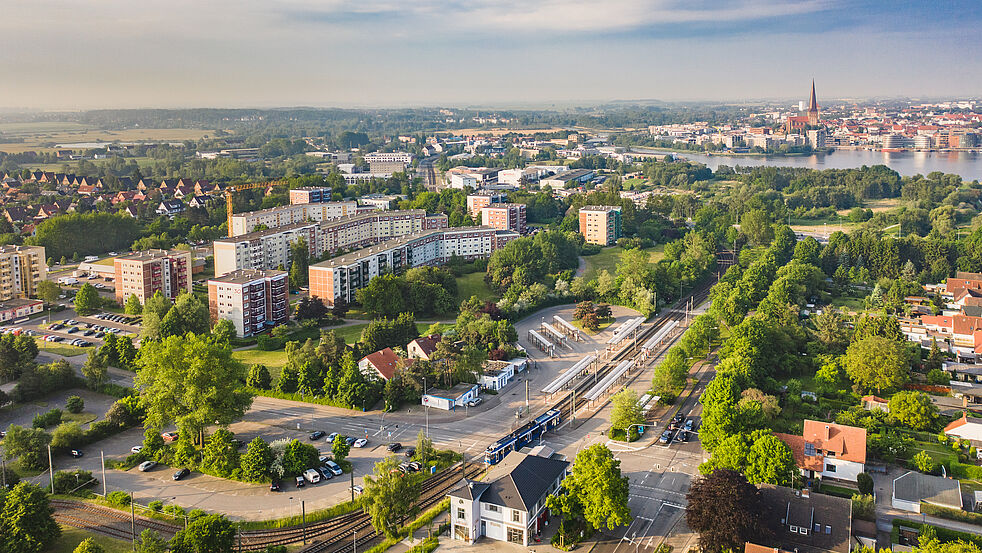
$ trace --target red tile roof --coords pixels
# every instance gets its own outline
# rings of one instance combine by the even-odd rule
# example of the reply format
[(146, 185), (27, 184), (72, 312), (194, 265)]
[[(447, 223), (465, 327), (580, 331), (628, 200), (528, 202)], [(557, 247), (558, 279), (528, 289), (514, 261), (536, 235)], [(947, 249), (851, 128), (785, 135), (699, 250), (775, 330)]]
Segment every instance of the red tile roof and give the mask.
[(384, 349), (370, 354), (365, 357), (369, 365), (373, 367), (378, 372), (380, 376), (386, 380), (391, 379), (394, 375), (399, 359), (393, 350), (388, 347)]
[(803, 437), (806, 442), (814, 444), (817, 449), (835, 452), (836, 457), (849, 461), (860, 463), (866, 463), (866, 429), (831, 423), (809, 420), (804, 420), (804, 426)]
[(409, 343), (411, 344), (415, 343), (419, 348), (423, 355), (429, 358), (430, 355), (436, 351), (438, 345), (442, 339), (442, 336), (438, 334), (433, 334), (433, 335), (417, 338)]
[(808, 456), (804, 455), (805, 443), (804, 437), (800, 436), (782, 433), (774, 433), (774, 436), (787, 444), (791, 450), (797, 466), (802, 469), (820, 472), (824, 470), (823, 457), (818, 455)]

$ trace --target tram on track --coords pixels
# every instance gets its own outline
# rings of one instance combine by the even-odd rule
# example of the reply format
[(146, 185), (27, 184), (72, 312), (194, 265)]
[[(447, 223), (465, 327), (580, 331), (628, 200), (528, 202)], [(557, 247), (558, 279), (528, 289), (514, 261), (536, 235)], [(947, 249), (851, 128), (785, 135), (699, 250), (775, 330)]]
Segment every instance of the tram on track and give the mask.
[(509, 452), (518, 450), (532, 443), (539, 438), (542, 434), (559, 426), (561, 422), (561, 412), (557, 409), (550, 410), (521, 427), (487, 448), (485, 452), (485, 463), (489, 465), (498, 464)]

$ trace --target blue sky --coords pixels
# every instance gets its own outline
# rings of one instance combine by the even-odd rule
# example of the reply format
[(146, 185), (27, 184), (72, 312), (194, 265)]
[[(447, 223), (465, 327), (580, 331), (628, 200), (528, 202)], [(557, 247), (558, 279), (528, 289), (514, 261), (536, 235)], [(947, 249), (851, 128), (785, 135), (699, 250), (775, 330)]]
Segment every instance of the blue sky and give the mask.
[(982, 95), (982, 58), (976, 45), (982, 9), (977, 1), (922, 2), (818, 0), (783, 2), (768, 0), (548, 0), (542, 1), (498, 0), (174, 0), (150, 3), (128, 0), (0, 0), (0, 72), (6, 76), (0, 106), (51, 109), (106, 107), (273, 106), (542, 105), (641, 99), (684, 100), (735, 100), (765, 98), (804, 98), (811, 79), (816, 78), (820, 98), (885, 96), (954, 97)]

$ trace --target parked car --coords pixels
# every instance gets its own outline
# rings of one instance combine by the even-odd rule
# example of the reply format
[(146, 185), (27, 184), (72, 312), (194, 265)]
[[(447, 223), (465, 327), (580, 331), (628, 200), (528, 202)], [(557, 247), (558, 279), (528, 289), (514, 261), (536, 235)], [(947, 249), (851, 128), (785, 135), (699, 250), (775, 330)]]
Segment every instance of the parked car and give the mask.
[(179, 435), (178, 432), (173, 431), (171, 432), (165, 432), (161, 434), (161, 436), (166, 444), (177, 440)]
[(72, 457), (77, 458), (81, 457), (83, 456), (83, 452), (81, 450), (77, 450), (73, 449), (70, 453), (71, 453)]
[(406, 450), (405, 455), (405, 457), (409, 459), (410, 459), (415, 455), (416, 449), (415, 447), (410, 447)]
[(190, 470), (186, 468), (182, 468), (177, 471), (172, 476), (173, 480), (177, 481), (182, 479), (190, 474)]
[(132, 447), (130, 451), (135, 454), (138, 453), (140, 453), (142, 451), (143, 447), (142, 445), (138, 445), (133, 447)]
[(408, 463), (402, 463), (398, 465), (398, 469), (405, 474), (407, 474), (411, 471)]
[(270, 491), (274, 491), (277, 492), (281, 491), (280, 483), (276, 480), (272, 480), (270, 484)]
[(418, 472), (418, 471), (422, 470), (422, 464), (418, 462), (413, 461), (413, 462), (408, 463), (409, 468), (414, 472)]
[(692, 431), (693, 429), (693, 425), (694, 423), (692, 419), (686, 419), (684, 425), (684, 429), (687, 431)]
[(318, 430), (310, 434), (309, 439), (312, 441), (319, 439), (325, 435), (325, 432), (323, 431)]
[(353, 490), (355, 494), (362, 494), (364, 490), (362, 486), (359, 485), (355, 485), (349, 488), (349, 489)]
[(483, 403), (483, 399), (479, 397), (468, 401), (466, 405), (470, 407), (474, 407), (478, 406)]
[(678, 437), (679, 441), (683, 442), (687, 442), (689, 441), (689, 437), (690, 435), (688, 430), (683, 429), (679, 432)]
[(343, 474), (343, 471), (340, 466), (335, 462), (330, 460), (324, 463), (325, 467), (331, 471), (334, 475), (339, 476)]
[(327, 480), (332, 479), (334, 476), (333, 472), (328, 468), (323, 466), (317, 469), (319, 473), (322, 477), (322, 479)]
[(138, 466), (138, 470), (141, 472), (145, 472), (151, 470), (158, 464), (154, 461), (145, 461)]
[(353, 437), (349, 436), (345, 436), (345, 440), (348, 446), (352, 446), (356, 440)]
[(305, 486), (305, 481), (303, 476), (297, 476), (295, 480), (296, 482), (296, 487), (300, 488)]
[(338, 432), (333, 432), (327, 436), (326, 441), (326, 442), (331, 443), (332, 443), (339, 434)]
[(313, 484), (319, 483), (321, 479), (321, 475), (317, 470), (313, 469), (307, 469), (303, 474), (303, 478), (310, 483)]
[(402, 445), (398, 442), (394, 442), (387, 445), (387, 450), (390, 452), (396, 452), (402, 449)]
[(364, 438), (360, 438), (356, 440), (355, 440), (353, 444), (353, 447), (358, 448), (362, 448), (366, 446), (368, 442), (368, 440)]

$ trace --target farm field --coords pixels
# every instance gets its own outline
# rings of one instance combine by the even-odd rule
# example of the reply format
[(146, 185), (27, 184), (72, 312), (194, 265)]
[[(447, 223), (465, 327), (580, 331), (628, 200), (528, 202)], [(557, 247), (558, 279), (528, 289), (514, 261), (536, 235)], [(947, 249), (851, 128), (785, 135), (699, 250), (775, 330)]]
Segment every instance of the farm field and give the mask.
[[(48, 152), (55, 151), (58, 144), (101, 142), (156, 142), (160, 141), (179, 142), (186, 140), (195, 140), (210, 136), (214, 131), (203, 129), (144, 129), (102, 130), (75, 123), (63, 122), (51, 122), (49, 123), (0, 123), (0, 151), (11, 153), (18, 153), (26, 151), (41, 151)], [(10, 138), (20, 139), (20, 142), (2, 142)]]

